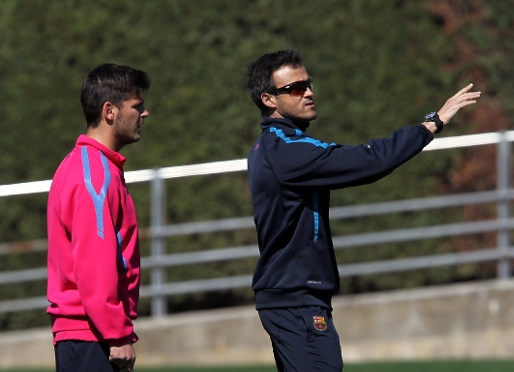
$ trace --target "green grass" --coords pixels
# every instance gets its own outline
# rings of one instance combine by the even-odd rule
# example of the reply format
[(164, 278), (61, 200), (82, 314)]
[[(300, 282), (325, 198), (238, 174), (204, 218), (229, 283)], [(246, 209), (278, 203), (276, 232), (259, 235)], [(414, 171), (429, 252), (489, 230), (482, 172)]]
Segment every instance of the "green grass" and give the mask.
[(478, 361), (466, 360), (464, 361), (438, 361), (416, 362), (377, 363), (348, 364), (344, 369), (345, 372), (432, 372), (512, 372), (514, 369), (514, 361), (498, 360), (482, 360)]
[[(416, 362), (400, 362), (378, 363), (354, 363), (345, 365), (344, 372), (445, 372), (512, 372), (514, 369), (514, 360), (481, 360), (477, 361), (466, 360), (462, 361), (438, 361)], [(136, 368), (136, 372), (240, 372), (276, 372), (276, 368), (272, 366), (208, 367), (183, 367), (149, 368)], [(46, 369), (0, 369), (1, 372), (53, 372), (52, 370)]]

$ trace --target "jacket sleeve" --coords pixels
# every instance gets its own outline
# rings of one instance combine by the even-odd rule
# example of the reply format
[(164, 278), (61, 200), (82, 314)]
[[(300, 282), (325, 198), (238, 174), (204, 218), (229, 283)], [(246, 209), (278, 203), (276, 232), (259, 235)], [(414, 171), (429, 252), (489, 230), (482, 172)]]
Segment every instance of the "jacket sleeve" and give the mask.
[(89, 151), (89, 158), (82, 157), (82, 163), (76, 171), (83, 173), (84, 183), (76, 188), (73, 198), (73, 221), (71, 235), (74, 260), (74, 273), (77, 287), (84, 310), (91, 321), (92, 330), (98, 332), (104, 340), (109, 340), (113, 342), (120, 342), (131, 337), (133, 330), (132, 320), (125, 313), (123, 304), (118, 297), (118, 286), (121, 274), (117, 263), (118, 243), (115, 223), (118, 212), (122, 208), (115, 180), (109, 169), (109, 164), (105, 158), (101, 158), (97, 151)]
[(288, 186), (309, 187), (325, 187), (334, 189), (338, 188), (356, 186), (375, 182), (385, 176), (420, 152), (433, 138), (433, 134), (420, 124), (415, 126), (407, 126), (396, 131), (388, 138), (373, 139), (369, 143), (355, 146), (348, 145), (328, 144), (317, 141), (294, 141), (286, 142), (279, 138), (274, 138), (275, 144), (266, 147), (266, 156), (269, 163), (281, 183)]

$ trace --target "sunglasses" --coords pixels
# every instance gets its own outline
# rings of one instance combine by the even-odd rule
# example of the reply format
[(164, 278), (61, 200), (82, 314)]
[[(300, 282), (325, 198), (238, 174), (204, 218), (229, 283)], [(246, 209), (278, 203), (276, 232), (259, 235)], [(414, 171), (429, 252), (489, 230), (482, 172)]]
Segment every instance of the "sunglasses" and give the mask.
[(305, 92), (309, 89), (313, 90), (312, 77), (307, 80), (294, 82), (282, 87), (274, 89), (275, 90), (268, 92), (274, 96), (284, 93), (294, 96), (303, 96)]

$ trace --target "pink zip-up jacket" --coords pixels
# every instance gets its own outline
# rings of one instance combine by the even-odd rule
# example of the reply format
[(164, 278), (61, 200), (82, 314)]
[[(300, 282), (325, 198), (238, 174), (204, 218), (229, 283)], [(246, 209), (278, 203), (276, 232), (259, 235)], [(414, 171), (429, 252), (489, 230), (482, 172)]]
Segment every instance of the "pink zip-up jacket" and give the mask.
[(48, 242), (48, 279), (47, 294), (50, 305), (47, 310), (51, 317), (54, 344), (63, 340), (75, 340), (109, 342), (110, 346), (120, 346), (137, 340), (132, 321), (137, 317), (140, 276), (140, 258), (138, 228), (134, 204), (125, 184), (123, 169), (124, 157), (85, 135), (81, 135), (77, 140), (75, 147), (59, 166), (54, 176), (49, 193), (47, 216)]

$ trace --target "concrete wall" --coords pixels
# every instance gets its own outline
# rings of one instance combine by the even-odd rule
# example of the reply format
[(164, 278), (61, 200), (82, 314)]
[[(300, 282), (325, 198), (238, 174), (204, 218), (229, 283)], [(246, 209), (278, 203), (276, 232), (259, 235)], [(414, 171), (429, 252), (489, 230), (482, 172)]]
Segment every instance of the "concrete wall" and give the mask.
[[(514, 280), (470, 283), (356, 296), (342, 296), (334, 299), (334, 319), (341, 338), (345, 362), (384, 360), (440, 359), (459, 358), (512, 358), (514, 347)], [(136, 345), (139, 366), (211, 364), (249, 364), (274, 363), (268, 336), (263, 330), (253, 307), (239, 307), (220, 310), (180, 314), (158, 319), (141, 319), (136, 321), (136, 331), (141, 339)], [(46, 328), (36, 330), (0, 333), (0, 367), (53, 366), (53, 352), (50, 329)]]
[(395, 359), (400, 360), (418, 359), (485, 358), (514, 358), (514, 281), (496, 281), (436, 287), (407, 291), (398, 291), (373, 295), (356, 296), (336, 299), (334, 313), (343, 346), (343, 353), (347, 361), (365, 361)]

